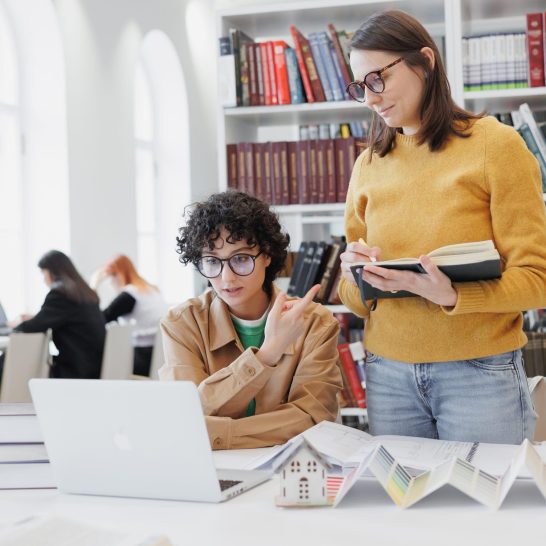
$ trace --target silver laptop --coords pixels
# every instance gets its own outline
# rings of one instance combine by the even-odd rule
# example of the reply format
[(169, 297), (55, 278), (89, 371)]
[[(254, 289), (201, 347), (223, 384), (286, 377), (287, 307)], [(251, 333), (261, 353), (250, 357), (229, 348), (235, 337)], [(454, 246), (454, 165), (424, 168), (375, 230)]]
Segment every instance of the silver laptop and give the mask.
[(32, 396), (49, 457), (61, 491), (71, 493), (178, 500), (218, 502), (228, 499), (268, 479), (272, 474), (261, 471), (216, 470), (196, 385), (190, 382), (127, 381), (115, 380), (32, 379), (29, 383)]

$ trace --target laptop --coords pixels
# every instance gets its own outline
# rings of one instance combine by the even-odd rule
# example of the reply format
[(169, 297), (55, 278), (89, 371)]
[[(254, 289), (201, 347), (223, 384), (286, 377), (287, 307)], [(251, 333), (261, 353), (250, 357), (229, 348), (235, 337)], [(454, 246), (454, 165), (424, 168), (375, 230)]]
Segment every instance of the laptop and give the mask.
[(189, 501), (222, 502), (271, 478), (271, 472), (243, 470), (216, 470), (196, 385), (191, 382), (53, 379), (33, 379), (28, 383), (50, 460), (60, 491), (70, 493)]
[(12, 328), (8, 326), (7, 322), (8, 322), (7, 316), (3, 307), (1, 303), (0, 304), (0, 336), (7, 336), (11, 334), (12, 332)]

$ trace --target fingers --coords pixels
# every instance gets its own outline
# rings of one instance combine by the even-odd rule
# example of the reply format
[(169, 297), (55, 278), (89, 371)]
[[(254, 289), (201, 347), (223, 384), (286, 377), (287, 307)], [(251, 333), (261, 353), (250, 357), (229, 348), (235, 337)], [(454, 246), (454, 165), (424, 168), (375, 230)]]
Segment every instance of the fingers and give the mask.
[(271, 315), (278, 316), (283, 310), (286, 303), (286, 297), (287, 297), (286, 293), (282, 292), (280, 292), (277, 296), (271, 309), (269, 315)]

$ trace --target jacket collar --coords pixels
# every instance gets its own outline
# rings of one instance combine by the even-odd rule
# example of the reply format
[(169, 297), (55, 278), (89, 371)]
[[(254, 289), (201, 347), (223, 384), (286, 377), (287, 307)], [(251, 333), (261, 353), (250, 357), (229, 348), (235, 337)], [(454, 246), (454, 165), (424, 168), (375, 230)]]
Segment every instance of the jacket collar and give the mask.
[[(213, 290), (212, 301), (210, 306), (209, 329), (210, 350), (214, 351), (234, 341), (241, 350), (243, 349), (232, 322), (228, 307), (222, 299), (216, 295)], [(284, 354), (294, 355), (295, 351), (295, 344), (291, 343), (284, 352)], [(273, 303), (280, 292), (280, 290), (274, 285), (273, 290)]]

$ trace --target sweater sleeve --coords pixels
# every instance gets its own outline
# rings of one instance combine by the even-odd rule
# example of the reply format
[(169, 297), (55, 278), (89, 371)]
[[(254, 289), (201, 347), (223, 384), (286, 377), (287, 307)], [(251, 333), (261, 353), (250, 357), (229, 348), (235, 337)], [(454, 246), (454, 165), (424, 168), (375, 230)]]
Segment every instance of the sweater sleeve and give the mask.
[(70, 308), (70, 304), (66, 297), (55, 290), (51, 290), (47, 295), (39, 312), (32, 318), (19, 324), (14, 330), (18, 332), (29, 333), (44, 332), (51, 328), (55, 328), (63, 325), (67, 320)]
[[(367, 241), (367, 230), (363, 212), (365, 208), (364, 204), (358, 202), (357, 195), (357, 188), (361, 184), (362, 172), (364, 158), (368, 156), (368, 152), (364, 151), (358, 157), (353, 168), (349, 185), (346, 202), (345, 213), (345, 232), (348, 243), (355, 241), (362, 237)], [(369, 312), (362, 302), (359, 290), (355, 282), (348, 281), (342, 276), (338, 289), (338, 293), (342, 302), (355, 314), (361, 317), (368, 316)]]
[(458, 297), (455, 307), (443, 311), (449, 314), (517, 312), (546, 306), (546, 218), (541, 185), (541, 176), (538, 163), (518, 133), (509, 126), (487, 127), (484, 170), (484, 184), (490, 196), (490, 208), (493, 238), (504, 264), (501, 280), (454, 284)]
[(128, 314), (132, 312), (136, 303), (136, 299), (132, 295), (125, 291), (122, 291), (109, 305), (103, 312), (106, 324), (116, 320), (120, 317)]

